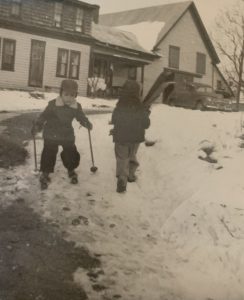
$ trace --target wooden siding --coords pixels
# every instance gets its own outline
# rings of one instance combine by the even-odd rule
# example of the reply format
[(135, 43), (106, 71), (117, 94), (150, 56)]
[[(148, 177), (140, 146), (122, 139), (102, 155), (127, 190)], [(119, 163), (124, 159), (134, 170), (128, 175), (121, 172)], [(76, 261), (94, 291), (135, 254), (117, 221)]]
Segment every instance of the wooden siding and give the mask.
[[(19, 19), (25, 24), (34, 25), (42, 27), (54, 28), (54, 5), (55, 1), (37, 0), (23, 0), (21, 6), (21, 14)], [(76, 10), (77, 6), (65, 3), (63, 4), (62, 25), (62, 29), (66, 31), (74, 31), (75, 27)], [(11, 17), (11, 1), (7, 0), (0, 0), (0, 18), (8, 18), (8, 20), (13, 20), (17, 17)], [(91, 27), (93, 16), (92, 9), (81, 7), (84, 11), (84, 34), (91, 34)]]
[(6, 18), (10, 16), (10, 1), (6, 0), (0, 0), (0, 17), (2, 17)]
[[(0, 38), (8, 38), (16, 40), (15, 72), (0, 70), (0, 86), (4, 88), (31, 89), (28, 85), (29, 71), (31, 47), (31, 40), (33, 39), (46, 42), (44, 69), (43, 82), (43, 91), (45, 87), (51, 87), (55, 89), (58, 89), (63, 78), (56, 77), (56, 70), (57, 62), (58, 48), (62, 48), (75, 51), (80, 51), (81, 55), (80, 60), (79, 80), (77, 80), (79, 87), (79, 93), (85, 97), (87, 90), (87, 82), (90, 51), (90, 46), (53, 39), (24, 33), (18, 33), (17, 35), (15, 31), (0, 28)], [(2, 58), (1, 53), (0, 55), (0, 61)]]
[(93, 18), (93, 12), (90, 10), (86, 10), (84, 13), (84, 22), (85, 32), (89, 34), (91, 34), (92, 28), (92, 21), (91, 21)]
[(168, 67), (169, 51), (169, 46), (172, 45), (180, 47), (180, 55), (179, 70), (195, 73), (196, 71), (196, 53), (199, 52), (206, 54), (206, 74), (203, 75), (202, 78), (195, 78), (194, 81), (212, 85), (212, 61), (209, 55), (206, 47), (197, 28), (190, 11), (187, 11), (165, 38), (158, 47), (159, 49), (159, 53), (162, 57), (151, 64), (145, 67), (144, 95), (146, 95), (152, 85), (161, 72), (163, 71), (165, 67)]
[(54, 3), (35, 0), (24, 0), (26, 1), (22, 1), (21, 14), (21, 15), (20, 19), (24, 21), (25, 23), (29, 23), (34, 25), (45, 26), (49, 27), (53, 26), (54, 8)]

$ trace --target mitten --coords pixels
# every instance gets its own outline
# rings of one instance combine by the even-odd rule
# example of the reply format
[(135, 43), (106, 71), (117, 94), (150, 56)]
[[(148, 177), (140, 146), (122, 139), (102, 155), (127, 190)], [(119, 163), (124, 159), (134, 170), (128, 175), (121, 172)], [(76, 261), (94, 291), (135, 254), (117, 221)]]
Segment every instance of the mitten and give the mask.
[(84, 125), (88, 130), (92, 130), (93, 128), (93, 126), (91, 122), (90, 123), (88, 119)]
[(34, 122), (33, 123), (32, 128), (31, 129), (31, 133), (33, 137), (35, 135), (42, 130), (42, 126), (41, 125)]
[(111, 129), (109, 132), (109, 136), (112, 135), (114, 135), (114, 129)]

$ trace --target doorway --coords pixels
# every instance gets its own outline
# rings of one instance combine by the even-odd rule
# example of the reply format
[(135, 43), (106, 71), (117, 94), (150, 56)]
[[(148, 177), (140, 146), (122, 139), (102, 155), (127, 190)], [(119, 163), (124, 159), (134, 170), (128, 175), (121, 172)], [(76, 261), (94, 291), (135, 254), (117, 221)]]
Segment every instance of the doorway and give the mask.
[(29, 71), (29, 86), (36, 87), (42, 87), (43, 83), (44, 62), (45, 54), (45, 50), (46, 42), (43, 41), (33, 40), (32, 39), (31, 43), (30, 68)]

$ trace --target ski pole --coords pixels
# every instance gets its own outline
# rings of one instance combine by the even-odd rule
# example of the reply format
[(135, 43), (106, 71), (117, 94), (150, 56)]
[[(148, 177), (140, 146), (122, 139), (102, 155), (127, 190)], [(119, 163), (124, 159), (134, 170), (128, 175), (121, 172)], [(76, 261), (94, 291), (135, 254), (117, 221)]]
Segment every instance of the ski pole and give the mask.
[[(33, 171), (37, 172), (38, 171), (37, 162), (37, 156), (36, 145), (35, 132), (32, 132), (33, 141), (34, 153), (34, 160), (35, 170)], [(33, 121), (33, 126), (35, 126), (35, 121)]]
[(33, 135), (33, 139), (34, 151), (34, 158), (35, 168), (35, 172), (38, 170), (37, 165), (37, 159), (36, 146), (36, 142), (35, 135)]
[(240, 121), (241, 132), (242, 134), (243, 122), (243, 113), (242, 111)]
[(90, 171), (94, 173), (96, 172), (98, 168), (94, 165), (94, 158), (92, 146), (91, 136), (90, 129), (88, 129), (89, 142), (91, 155), (92, 163), (92, 168), (91, 166)]

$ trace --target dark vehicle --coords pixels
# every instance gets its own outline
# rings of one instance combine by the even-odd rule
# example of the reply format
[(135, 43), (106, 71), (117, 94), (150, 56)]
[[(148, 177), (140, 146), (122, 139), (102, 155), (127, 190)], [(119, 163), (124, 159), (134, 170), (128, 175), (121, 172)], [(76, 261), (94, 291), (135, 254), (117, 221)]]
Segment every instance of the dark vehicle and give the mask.
[(163, 103), (173, 106), (177, 106), (195, 109), (202, 110), (215, 110), (232, 111), (232, 102), (230, 98), (225, 98), (223, 94), (218, 94), (214, 92), (211, 86), (205, 84), (197, 83), (183, 83), (179, 84), (175, 82), (169, 82), (163, 93)]

